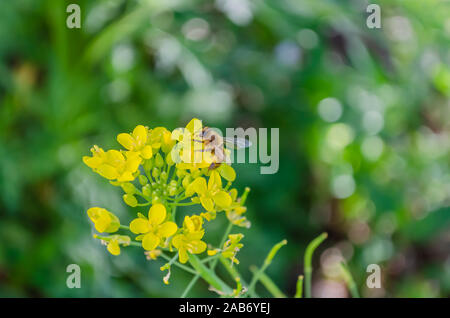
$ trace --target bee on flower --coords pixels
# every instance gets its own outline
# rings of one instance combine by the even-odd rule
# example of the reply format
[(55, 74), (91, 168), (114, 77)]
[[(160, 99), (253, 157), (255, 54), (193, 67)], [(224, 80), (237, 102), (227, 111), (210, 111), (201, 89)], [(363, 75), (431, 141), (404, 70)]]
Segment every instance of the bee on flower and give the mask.
[[(88, 209), (87, 213), (99, 235), (95, 234), (95, 238), (100, 240), (112, 255), (120, 255), (121, 248), (131, 246), (141, 248), (147, 260), (168, 260), (160, 269), (167, 272), (163, 279), (164, 283), (168, 285), (172, 266), (176, 266), (194, 274), (209, 271), (198, 257), (230, 259), (233, 264), (240, 264), (235, 255), (244, 245), (240, 242), (244, 234), (230, 234), (231, 226), (250, 227), (250, 222), (243, 216), (247, 209), (244, 205), (248, 192), (248, 187), (239, 199), (237, 189), (229, 189), (236, 178), (236, 173), (227, 159), (229, 153), (226, 139), (214, 133), (212, 129), (203, 125), (201, 120), (194, 118), (185, 127), (170, 131), (164, 127), (150, 128), (144, 125), (138, 125), (131, 132), (118, 134), (116, 138), (122, 149), (104, 150), (96, 145), (91, 148), (91, 156), (83, 156), (83, 162), (95, 172), (123, 191), (122, 197), (125, 204), (131, 208), (148, 209), (146, 216), (134, 210), (135, 217), (127, 222), (128, 226), (121, 223), (118, 217), (104, 208), (92, 207)], [(205, 233), (204, 220), (213, 221), (220, 212), (224, 212), (224, 218), (230, 225), (224, 236), (222, 246), (207, 251), (207, 244), (204, 239)], [(213, 290), (218, 290), (225, 295), (233, 295), (233, 290), (223, 291), (225, 285), (215, 278), (215, 273), (203, 276), (211, 285)], [(181, 215), (177, 209), (185, 206), (198, 207), (197, 214)], [(214, 281), (208, 281), (212, 276)]]

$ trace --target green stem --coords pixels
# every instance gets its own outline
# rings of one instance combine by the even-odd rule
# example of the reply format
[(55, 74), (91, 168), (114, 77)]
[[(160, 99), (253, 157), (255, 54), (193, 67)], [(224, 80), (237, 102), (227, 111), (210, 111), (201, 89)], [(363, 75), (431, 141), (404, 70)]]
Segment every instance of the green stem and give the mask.
[(327, 233), (322, 233), (322, 234), (309, 243), (309, 244), (306, 249), (304, 259), (305, 284), (305, 288), (306, 298), (311, 298), (311, 288), (312, 266), (312, 257), (315, 250), (327, 237)]
[(181, 296), (181, 298), (186, 298), (188, 293), (189, 293), (192, 288), (200, 277), (200, 275), (198, 274), (196, 274), (189, 283), (185, 290), (184, 291)]
[(302, 298), (303, 288), (303, 275), (299, 275), (298, 278), (296, 286), (296, 292), (294, 296), (294, 298)]
[(254, 292), (255, 286), (258, 281), (261, 277), (261, 276), (269, 265), (270, 265), (274, 257), (278, 251), (281, 247), (287, 244), (287, 240), (284, 240), (274, 245), (268, 254), (261, 268), (257, 271), (256, 270), (254, 274), (249, 286), (249, 291), (248, 293), (250, 294)]
[(220, 252), (218, 252), (218, 254), (212, 256), (208, 256), (202, 259), (201, 261), (202, 263), (206, 263), (211, 261), (219, 257), (220, 253), (219, 255)]
[[(271, 294), (273, 297), (278, 298), (286, 298), (286, 296), (278, 287), (272, 280), (269, 276), (264, 273), (261, 273), (259, 279), (260, 281)], [(255, 266), (251, 266), (250, 268), (251, 272), (255, 275), (258, 270), (259, 269)], [(251, 295), (250, 295), (252, 297), (256, 297)]]
[(198, 257), (193, 254), (189, 254), (189, 261), (192, 266), (199, 275), (214, 288), (218, 291), (224, 295), (228, 295), (232, 294), (233, 290), (216, 275), (213, 271), (209, 269), (202, 263)]
[[(220, 254), (219, 260), (224, 267), (234, 280), (235, 280), (238, 278), (239, 278), (241, 283), (245, 286), (248, 286), (247, 282), (243, 279), (241, 274), (238, 271), (235, 266), (232, 266), (230, 262), (226, 258), (221, 255)], [(255, 298), (258, 297), (259, 297), (254, 291), (250, 296)]]
[[(226, 241), (228, 236), (232, 229), (233, 225), (231, 222), (228, 225), (226, 230), (225, 231), (220, 243), (219, 248), (222, 249), (224, 244)], [(211, 265), (210, 267), (213, 271), (216, 266), (219, 259), (216, 259), (212, 261)]]
[[(196, 273), (197, 272), (187, 266), (175, 261), (173, 264), (174, 265), (190, 273), (195, 275)], [(164, 258), (165, 259), (170, 262), (173, 259), (167, 255), (163, 253), (162, 252), (160, 256)]]
[(193, 202), (181, 203), (175, 202), (177, 203), (173, 202), (175, 203), (168, 203), (169, 205), (178, 206), (189, 206), (197, 204), (198, 203)]
[(151, 204), (151, 202), (146, 202), (148, 203), (139, 203), (135, 206), (147, 206)]
[(131, 229), (129, 227), (121, 224), (120, 227), (120, 229), (124, 229), (129, 231)]
[(172, 221), (176, 223), (176, 213), (177, 207), (178, 206), (174, 205), (172, 207), (171, 218), (172, 216)]
[(341, 262), (343, 263), (340, 264), (344, 280), (348, 287), (353, 298), (358, 298), (360, 297), (359, 294), (357, 287), (353, 278), (350, 271), (345, 263)]

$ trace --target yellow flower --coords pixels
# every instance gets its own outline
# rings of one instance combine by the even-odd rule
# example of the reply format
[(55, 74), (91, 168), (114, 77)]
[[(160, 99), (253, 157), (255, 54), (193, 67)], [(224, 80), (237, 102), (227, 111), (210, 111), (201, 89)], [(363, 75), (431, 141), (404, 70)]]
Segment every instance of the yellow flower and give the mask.
[(117, 216), (103, 208), (97, 207), (93, 207), (88, 209), (87, 213), (89, 217), (94, 224), (97, 231), (101, 233), (105, 232), (110, 233), (116, 232), (120, 226), (120, 222)]
[(172, 138), (172, 135), (170, 131), (169, 131), (164, 127), (156, 127), (150, 131), (149, 138), (149, 142), (148, 142), (152, 147), (153, 149), (157, 150), (161, 148), (165, 153), (169, 152), (175, 144), (176, 140)]
[(172, 240), (172, 244), (178, 251), (179, 255), (179, 259), (181, 263), (186, 263), (188, 259), (187, 251), (192, 254), (199, 254), (205, 251), (207, 247), (206, 243), (201, 240), (204, 234), (204, 231), (202, 227), (203, 219), (199, 216), (191, 216), (193, 217), (186, 216), (183, 223), (183, 232), (175, 236)]
[(135, 239), (142, 239), (142, 245), (145, 250), (152, 251), (162, 243), (164, 238), (167, 238), (175, 234), (177, 230), (177, 226), (174, 222), (168, 221), (164, 222), (167, 214), (165, 206), (161, 204), (155, 204), (149, 209), (148, 218), (143, 217), (139, 217), (133, 220), (130, 224), (130, 230), (136, 234), (144, 234)]
[(94, 238), (100, 239), (107, 247), (107, 249), (111, 254), (116, 256), (120, 254), (120, 245), (125, 246), (126, 246), (130, 245), (131, 241), (130, 237), (122, 235), (114, 235), (107, 237), (102, 237), (94, 234)]
[(92, 157), (86, 156), (83, 157), (83, 162), (103, 177), (109, 180), (116, 180), (120, 182), (124, 182), (133, 181), (135, 178), (134, 173), (138, 170), (141, 160), (139, 153), (131, 152), (125, 152), (125, 157), (120, 151), (114, 150), (108, 150), (107, 152), (95, 145), (91, 149)]
[(214, 160), (214, 156), (209, 152), (205, 151), (201, 136), (202, 128), (202, 121), (194, 117), (186, 126), (186, 128), (176, 129), (172, 132), (172, 139), (178, 141), (171, 154), (173, 162), (177, 163), (177, 168), (182, 169), (188, 169), (195, 170), (209, 167)]
[[(230, 189), (229, 193), (231, 197), (232, 201), (231, 205), (224, 209), (226, 213), (226, 215), (229, 221), (233, 224), (242, 227), (250, 228), (251, 224), (243, 214), (245, 213), (247, 209), (246, 207), (242, 205), (242, 199), (238, 199), (237, 196), (238, 194), (236, 189)], [(247, 188), (246, 190), (246, 194), (248, 192)]]
[(233, 263), (239, 264), (239, 260), (235, 257), (238, 251), (243, 247), (243, 243), (239, 243), (240, 241), (244, 236), (243, 234), (231, 234), (227, 237), (230, 238), (225, 242), (222, 250), (222, 254), (225, 258), (229, 258)]
[(143, 159), (150, 159), (152, 156), (152, 147), (149, 145), (147, 145), (148, 133), (148, 129), (141, 125), (137, 125), (131, 134), (126, 133), (122, 133), (117, 136), (117, 141), (124, 147), (128, 150), (134, 152), (138, 153)]
[(196, 178), (186, 189), (186, 196), (192, 196), (195, 192), (199, 197), (200, 201), (202, 205), (206, 210), (210, 212), (214, 210), (215, 206), (220, 210), (226, 208), (231, 205), (232, 199), (228, 193), (222, 189), (222, 183), (220, 175), (217, 171), (213, 170), (210, 176), (207, 185), (205, 178), (201, 177)]

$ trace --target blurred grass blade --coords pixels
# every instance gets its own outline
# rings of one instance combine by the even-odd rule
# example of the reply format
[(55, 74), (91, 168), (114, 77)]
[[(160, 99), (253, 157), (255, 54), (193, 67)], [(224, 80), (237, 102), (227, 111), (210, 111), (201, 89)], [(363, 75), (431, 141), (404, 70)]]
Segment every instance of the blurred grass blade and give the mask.
[(311, 288), (312, 266), (312, 257), (315, 250), (327, 237), (329, 235), (326, 233), (322, 233), (322, 234), (309, 243), (309, 244), (306, 249), (304, 259), (305, 284), (305, 288), (306, 298), (311, 298)]
[(341, 262), (340, 265), (342, 272), (343, 278), (345, 282), (348, 287), (353, 298), (358, 298), (360, 297), (359, 294), (357, 287), (353, 278), (350, 271), (345, 263)]
[(294, 298), (302, 298), (303, 290), (303, 275), (299, 275), (298, 278), (296, 286), (296, 292), (294, 296)]

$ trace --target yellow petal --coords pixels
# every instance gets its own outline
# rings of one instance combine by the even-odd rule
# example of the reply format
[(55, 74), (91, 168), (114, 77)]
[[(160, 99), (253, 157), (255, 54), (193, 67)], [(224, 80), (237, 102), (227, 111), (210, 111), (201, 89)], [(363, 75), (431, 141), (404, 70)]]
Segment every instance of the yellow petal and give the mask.
[(208, 190), (217, 189), (221, 189), (222, 187), (222, 183), (221, 178), (219, 174), (216, 170), (213, 170), (211, 173), (208, 183)]
[(160, 204), (155, 204), (150, 208), (148, 216), (149, 218), (150, 223), (153, 225), (158, 225), (162, 223), (165, 220), (166, 216), (166, 209), (164, 205)]
[(230, 190), (229, 193), (231, 197), (233, 202), (236, 201), (238, 193), (236, 189), (234, 188)]
[(236, 173), (234, 169), (229, 165), (225, 164), (222, 164), (218, 169), (221, 176), (228, 181), (232, 182), (234, 181), (236, 177)]
[(111, 222), (111, 218), (107, 215), (105, 214), (101, 214), (97, 220), (96, 219), (95, 226), (96, 230), (101, 233), (105, 232)]
[(195, 132), (200, 132), (202, 129), (202, 121), (196, 118), (194, 118), (186, 125), (186, 129), (192, 134), (197, 133)]
[(141, 155), (143, 159), (149, 159), (151, 158), (153, 153), (152, 152), (152, 147), (148, 145), (146, 145), (141, 151)]
[(150, 230), (149, 221), (145, 219), (141, 218), (135, 218), (130, 224), (130, 230), (135, 234), (139, 234), (146, 233)]
[(136, 141), (138, 147), (145, 145), (145, 144), (147, 140), (147, 130), (144, 126), (140, 125), (138, 125), (133, 131), (133, 136)]
[(213, 199), (215, 203), (219, 206), (223, 208), (225, 208), (231, 205), (232, 201), (232, 199), (230, 195), (224, 191), (221, 191), (214, 195)]
[(103, 161), (100, 157), (96, 156), (95, 157), (83, 156), (83, 162), (89, 167), (93, 169), (95, 169), (99, 167), (102, 163)]
[(202, 196), (201, 198), (200, 196), (200, 201), (203, 207), (208, 211), (213, 211), (214, 209), (214, 204), (213, 200), (209, 197)]
[(112, 241), (108, 243), (107, 248), (107, 249), (111, 254), (116, 256), (120, 254), (120, 247), (118, 242), (116, 241)]
[(187, 252), (185, 248), (180, 248), (179, 251), (179, 259), (182, 264), (186, 263), (188, 260), (188, 256)]
[(135, 179), (131, 172), (127, 171), (124, 172), (124, 173), (120, 175), (117, 179), (118, 182), (126, 182), (133, 181)]
[(149, 233), (145, 235), (142, 241), (142, 245), (144, 249), (149, 251), (153, 250), (158, 246), (160, 242), (160, 238), (154, 234), (153, 233)]
[(127, 153), (127, 158), (125, 168), (125, 170), (130, 172), (133, 173), (138, 170), (138, 168), (142, 160), (138, 153), (130, 152)]
[(185, 215), (184, 223), (184, 227), (190, 232), (194, 232), (195, 230), (195, 225), (191, 218), (192, 217), (186, 216)]
[(125, 162), (125, 158), (121, 152), (116, 150), (108, 150), (106, 153), (106, 157), (107, 163), (115, 167), (117, 167), (121, 165)]
[(102, 164), (97, 168), (97, 172), (103, 177), (109, 180), (112, 180), (117, 178), (118, 177), (118, 173), (116, 169), (112, 166), (108, 164)]
[(167, 222), (166, 222), (161, 225), (158, 230), (158, 235), (162, 236), (163, 237), (169, 237), (176, 233), (177, 229), (177, 225), (173, 222), (169, 222), (171, 221)]
[(193, 188), (196, 193), (201, 195), (206, 193), (207, 191), (207, 187), (205, 178), (201, 177), (197, 177), (193, 182), (194, 183)]
[(102, 210), (104, 210), (103, 208), (97, 207), (92, 207), (87, 210), (87, 213), (89, 217), (92, 221), (93, 222), (95, 222)]
[(131, 135), (126, 133), (122, 133), (117, 136), (117, 140), (122, 146), (128, 150), (133, 150), (134, 148), (134, 144), (135, 142)]
[(174, 236), (171, 242), (173, 246), (177, 249), (180, 249), (182, 245), (183, 241), (183, 239), (184, 235), (180, 234), (175, 236)]
[(207, 247), (206, 243), (202, 241), (198, 240), (194, 241), (191, 241), (189, 244), (189, 249), (188, 247), (189, 252), (195, 254), (199, 254), (205, 251)]

